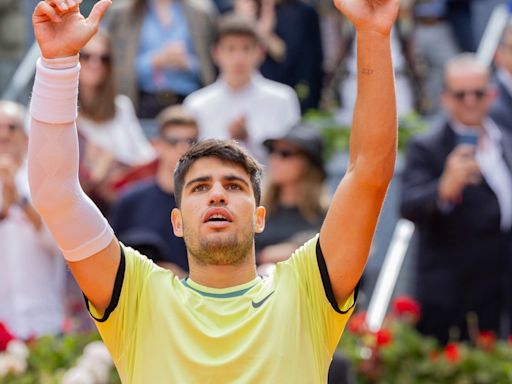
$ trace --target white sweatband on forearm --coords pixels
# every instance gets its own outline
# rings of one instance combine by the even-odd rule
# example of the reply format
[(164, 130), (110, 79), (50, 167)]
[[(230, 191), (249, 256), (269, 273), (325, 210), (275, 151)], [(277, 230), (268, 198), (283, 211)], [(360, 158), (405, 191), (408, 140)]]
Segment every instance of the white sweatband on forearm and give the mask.
[(65, 257), (69, 261), (78, 261), (89, 257), (107, 247), (113, 239), (113, 231), (99, 210), (81, 188), (78, 177), (79, 158), (78, 137), (76, 125), (79, 66), (77, 56), (58, 59), (38, 59), (37, 68), (31, 103), (31, 124), (29, 136), (28, 165), (29, 181), (33, 203), (48, 227)]

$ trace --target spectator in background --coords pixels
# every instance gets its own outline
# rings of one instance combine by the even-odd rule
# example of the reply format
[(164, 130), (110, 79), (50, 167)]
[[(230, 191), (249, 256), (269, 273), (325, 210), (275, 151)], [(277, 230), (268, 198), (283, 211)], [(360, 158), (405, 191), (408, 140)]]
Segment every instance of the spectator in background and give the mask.
[(214, 59), (220, 70), (220, 77), (215, 83), (192, 94), (185, 99), (185, 106), (198, 121), (201, 138), (237, 139), (254, 157), (263, 162), (266, 156), (262, 143), (265, 139), (279, 137), (300, 120), (300, 109), (296, 94), (290, 87), (264, 78), (257, 70), (264, 56), (264, 52), (255, 24), (247, 18), (234, 14), (223, 17), (219, 24), (213, 54)]
[(328, 202), (324, 186), (326, 175), (323, 163), (323, 140), (313, 127), (302, 125), (294, 127), (284, 135), (278, 138), (265, 140), (264, 144), (268, 151), (267, 183), (262, 200), (262, 204), (267, 210), (265, 231), (257, 235), (255, 242), (259, 264), (280, 262), (290, 257), (299, 244), (319, 231), (327, 210)]
[(494, 104), (492, 105), (490, 115), (508, 134), (512, 134), (512, 24), (509, 24), (505, 30), (501, 40), (500, 44), (496, 53), (495, 62), (497, 68), (496, 79), (498, 91), (498, 97)]
[(299, 99), (302, 111), (318, 108), (323, 84), (323, 52), (319, 17), (315, 8), (301, 0), (234, 0), (234, 8), (236, 12), (257, 20), (258, 28), (267, 52), (266, 58), (260, 69), (263, 76), (267, 78), (290, 86), (295, 89)]
[(502, 134), (494, 122), (486, 116), (494, 94), (490, 89), (488, 69), (471, 54), (464, 54), (451, 59), (445, 71), (445, 90), (441, 99), (449, 117), (442, 126), (412, 140), (409, 145), (402, 183), (401, 215), (415, 223), (418, 237), (416, 291), (423, 313), (418, 329), (445, 342), (457, 338), (466, 339), (480, 329), (509, 336), (510, 326), (500, 327), (500, 318), (505, 315), (510, 321), (510, 298), (512, 290), (510, 284), (512, 241), (512, 155), (510, 137)]
[(23, 5), (20, 0), (0, 0), (0, 95), (6, 89), (20, 59), (24, 51), (26, 44), (26, 37), (25, 20), (23, 10)]
[[(105, 212), (116, 197), (124, 179), (132, 177), (135, 169), (141, 170), (146, 168), (151, 173), (150, 163), (157, 158), (154, 149), (146, 138), (137, 118), (131, 100), (125, 95), (116, 95), (114, 70), (111, 55), (111, 41), (107, 34), (103, 31), (94, 36), (81, 51), (80, 58), (82, 69), (80, 73), (79, 90), (79, 113), (77, 124), (81, 141), (81, 182), (85, 190), (101, 208)], [(144, 172), (140, 171), (140, 176), (144, 176)]]
[(187, 0), (134, 0), (112, 10), (107, 24), (113, 39), (113, 58), (116, 66), (117, 84), (120, 93), (128, 95), (137, 107), (138, 116), (142, 118), (153, 118), (166, 106), (181, 103), (187, 95), (214, 80), (214, 70), (210, 56), (210, 42), (213, 30), (212, 13), (214, 9), (210, 0), (191, 1)]
[(176, 206), (174, 195), (174, 180), (171, 176), (178, 160), (198, 139), (198, 130), (195, 120), (179, 106), (171, 106), (162, 111), (158, 117), (159, 127), (159, 136), (154, 143), (158, 153), (159, 163), (155, 181), (138, 183), (120, 198), (113, 208), (110, 220), (111, 225), (121, 241), (126, 245), (131, 246), (142, 252), (143, 251), (159, 265), (171, 269), (177, 276), (184, 277), (188, 274), (188, 264), (186, 250), (183, 239), (175, 236), (172, 230), (170, 218), (170, 213)]
[(0, 320), (19, 338), (26, 339), (60, 332), (64, 316), (64, 302), (63, 287), (65, 276), (65, 264), (52, 238), (30, 200), (26, 165), (27, 137), (24, 126), (25, 110), (23, 106), (10, 101), (0, 101), (0, 256), (2, 264), (0, 271)]

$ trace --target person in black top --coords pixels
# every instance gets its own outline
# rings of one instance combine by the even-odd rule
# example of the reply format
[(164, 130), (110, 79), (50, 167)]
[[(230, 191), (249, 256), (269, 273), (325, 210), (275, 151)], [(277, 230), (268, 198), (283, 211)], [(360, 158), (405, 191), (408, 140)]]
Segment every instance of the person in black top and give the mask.
[(123, 243), (133, 247), (146, 254), (161, 266), (169, 268), (180, 276), (185, 276), (188, 272), (188, 262), (184, 241), (173, 234), (170, 218), (171, 210), (176, 207), (173, 178), (170, 177), (180, 156), (193, 144), (197, 141), (198, 130), (195, 120), (183, 110), (181, 106), (173, 106), (166, 109), (158, 116), (159, 126), (159, 136), (155, 142), (155, 146), (159, 155), (159, 164), (155, 180), (148, 182), (139, 183), (123, 195), (113, 207), (110, 222), (115, 232)]
[(287, 134), (277, 139), (266, 140), (264, 144), (269, 152), (266, 189), (263, 195), (263, 205), (267, 208), (266, 230), (256, 236), (256, 249), (258, 253), (258, 262), (262, 264), (279, 262), (289, 257), (295, 248), (307, 238), (318, 232), (324, 219), (328, 202), (324, 189), (324, 182), (326, 175), (323, 163), (323, 150), (324, 144), (321, 137), (314, 128), (306, 125), (299, 125), (292, 128)]

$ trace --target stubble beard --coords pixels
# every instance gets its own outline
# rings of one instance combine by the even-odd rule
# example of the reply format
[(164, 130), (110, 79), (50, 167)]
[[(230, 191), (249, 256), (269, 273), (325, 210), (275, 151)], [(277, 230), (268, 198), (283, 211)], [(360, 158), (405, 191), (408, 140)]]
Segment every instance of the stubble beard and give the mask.
[(241, 264), (251, 252), (254, 244), (254, 230), (250, 227), (242, 232), (237, 233), (221, 234), (216, 235), (215, 238), (201, 237), (186, 230), (184, 225), (184, 239), (188, 252), (195, 260), (204, 265), (232, 265)]

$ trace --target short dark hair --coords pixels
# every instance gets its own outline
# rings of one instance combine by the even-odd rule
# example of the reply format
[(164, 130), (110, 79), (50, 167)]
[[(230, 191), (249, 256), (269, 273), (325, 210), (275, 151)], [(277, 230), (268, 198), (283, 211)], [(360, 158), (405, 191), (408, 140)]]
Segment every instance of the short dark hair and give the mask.
[(261, 38), (255, 21), (247, 17), (234, 13), (230, 13), (220, 18), (217, 24), (214, 39), (214, 44), (217, 45), (225, 36), (245, 36), (253, 39), (256, 44), (261, 44)]
[(255, 200), (257, 206), (260, 205), (261, 197), (262, 166), (234, 141), (214, 139), (208, 139), (199, 142), (192, 147), (182, 156), (178, 162), (174, 172), (175, 196), (178, 209), (181, 205), (181, 200), (184, 184), (185, 176), (192, 165), (199, 159), (209, 157), (213, 157), (222, 161), (238, 165), (246, 171), (250, 178)]
[(159, 131), (160, 136), (162, 136), (166, 130), (168, 126), (172, 125), (175, 126), (195, 126), (197, 129), (197, 122), (195, 118), (189, 113), (185, 109), (182, 105), (173, 105), (166, 108), (159, 113), (156, 118), (158, 123)]

